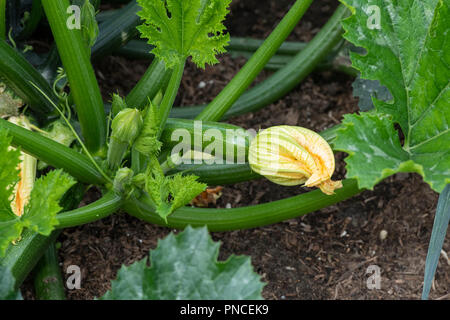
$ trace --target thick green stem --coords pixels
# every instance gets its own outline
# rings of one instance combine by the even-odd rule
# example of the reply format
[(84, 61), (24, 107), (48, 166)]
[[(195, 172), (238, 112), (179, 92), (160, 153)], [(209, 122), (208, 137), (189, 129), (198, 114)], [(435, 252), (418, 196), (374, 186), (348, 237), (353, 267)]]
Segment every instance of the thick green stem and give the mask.
[(105, 178), (102, 175), (88, 158), (72, 149), (41, 135), (18, 126), (3, 119), (0, 119), (0, 128), (7, 129), (13, 138), (12, 145), (16, 147), (21, 147), (22, 151), (27, 153), (57, 168), (61, 168), (65, 170), (78, 180), (85, 183), (102, 184), (106, 182)]
[(129, 107), (141, 109), (147, 105), (150, 98), (151, 101), (161, 88), (164, 88), (171, 77), (172, 70), (168, 69), (166, 70), (164, 61), (156, 59), (154, 59), (152, 63), (144, 74), (139, 81), (131, 91), (126, 98), (126, 102)]
[(175, 66), (169, 81), (167, 88), (165, 92), (159, 108), (160, 122), (160, 134), (165, 126), (165, 125), (171, 110), (179, 89), (185, 65), (185, 60), (183, 62)]
[(69, 16), (66, 11), (70, 5), (69, 0), (41, 0), (56, 42), (62, 63), (66, 72), (77, 113), (86, 146), (92, 152), (100, 152), (105, 145), (106, 141), (106, 118), (100, 90), (91, 64), (88, 49), (85, 44), (82, 37), (81, 30), (74, 28), (70, 30), (66, 24)]
[(122, 203), (122, 198), (113, 191), (110, 191), (103, 196), (103, 197), (96, 201), (90, 204), (74, 210), (61, 213), (62, 214), (57, 215), (58, 223), (57, 228), (60, 229), (81, 225), (93, 222), (99, 220), (108, 216), (117, 211), (121, 207)]
[(41, 116), (46, 115), (54, 110), (51, 102), (46, 99), (33, 84), (39, 87), (53, 102), (58, 103), (58, 99), (47, 82), (35, 68), (21, 55), (17, 52), (4, 41), (0, 39), (0, 79), (5, 82), (8, 87), (12, 90), (37, 114)]
[(175, 147), (190, 150), (203, 151), (209, 145), (213, 144), (218, 148), (214, 148), (215, 156), (224, 159), (236, 161), (239, 158), (241, 162), (245, 161), (248, 153), (247, 151), (249, 146), (250, 136), (243, 128), (230, 124), (206, 121), (202, 121), (183, 119), (175, 119), (169, 118), (164, 129), (160, 139), (165, 149), (171, 150)]
[(250, 85), (282, 44), (302, 17), (312, 2), (312, 0), (297, 0), (289, 11), (259, 49), (255, 53), (239, 72), (220, 93), (196, 118), (200, 120), (218, 121), (233, 104), (244, 92)]
[[(305, 49), (296, 55), (291, 62), (267, 79), (252, 88), (242, 95), (226, 113), (221, 119), (222, 120), (249, 112), (256, 111), (284, 96), (302, 81), (332, 50), (342, 38), (342, 33), (341, 20), (348, 15), (348, 11), (344, 5), (340, 5), (333, 15), (321, 30), (308, 44)], [(191, 107), (172, 108), (171, 118), (192, 118), (199, 114), (204, 107), (202, 106), (191, 106)]]
[(51, 243), (47, 249), (35, 269), (34, 286), (37, 300), (65, 300), (65, 291), (57, 254), (56, 248), (54, 243)]
[(179, 165), (174, 169), (167, 172), (170, 174), (184, 172), (187, 174), (192, 174), (198, 176), (200, 181), (206, 183), (211, 186), (218, 185), (222, 186), (242, 182), (259, 179), (263, 177), (253, 171), (252, 171), (248, 163), (243, 164), (214, 164), (206, 165), (184, 164)]
[(131, 199), (125, 203), (124, 208), (128, 213), (142, 220), (160, 225), (178, 229), (184, 229), (187, 225), (196, 226), (207, 226), (210, 231), (226, 231), (258, 227), (275, 223), (294, 218), (323, 208), (347, 199), (361, 192), (357, 185), (357, 181), (348, 179), (343, 181), (343, 188), (336, 190), (335, 194), (330, 196), (323, 194), (320, 190), (316, 190), (285, 199), (257, 205), (246, 207), (227, 209), (207, 209), (183, 207), (179, 209), (169, 216), (167, 223), (156, 213), (151, 200), (148, 195), (144, 195), (141, 199)]

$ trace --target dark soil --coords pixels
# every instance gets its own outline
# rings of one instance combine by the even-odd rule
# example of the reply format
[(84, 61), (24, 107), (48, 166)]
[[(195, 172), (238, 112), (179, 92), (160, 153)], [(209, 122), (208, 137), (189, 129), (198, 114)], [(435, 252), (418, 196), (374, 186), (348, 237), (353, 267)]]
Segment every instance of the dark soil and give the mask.
[[(230, 254), (251, 255), (253, 266), (267, 284), (263, 292), (265, 299), (419, 299), (421, 294), (425, 260), (438, 197), (417, 174), (397, 174), (377, 185), (373, 191), (366, 191), (351, 199), (303, 217), (264, 227), (234, 232), (213, 233), (213, 238), (222, 242), (220, 259), (226, 259)], [(62, 245), (59, 252), (63, 270), (73, 264), (80, 266), (82, 271), (82, 289), (67, 292), (69, 299), (91, 299), (105, 294), (121, 265), (127, 265), (147, 256), (150, 249), (155, 248), (158, 240), (168, 234), (171, 230), (146, 223), (124, 214), (117, 214), (104, 220), (80, 227), (65, 230), (59, 239)], [(304, 126), (319, 131), (341, 122), (343, 114), (358, 111), (357, 101), (352, 95), (351, 78), (339, 74), (324, 72), (312, 74), (283, 99), (257, 112), (231, 119), (230, 123), (254, 129), (283, 124)], [(266, 37), (286, 11), (290, 0), (246, 0), (234, 1), (228, 22), (231, 36)], [(219, 65), (200, 70), (189, 64), (186, 70), (177, 104), (186, 105), (209, 102), (225, 85), (246, 61), (223, 56)], [(224, 187), (222, 196), (217, 203), (218, 207), (251, 205), (285, 198), (306, 191), (302, 188), (278, 186), (263, 179)], [(117, 57), (108, 57), (96, 66), (97, 74), (105, 99), (109, 99), (108, 93), (117, 91), (125, 95), (149, 66), (147, 61), (132, 61)], [(337, 1), (321, 0), (314, 3), (289, 39), (309, 41), (325, 22), (337, 5)], [(438, 268), (430, 299), (450, 299), (450, 262), (442, 256)], [(366, 284), (367, 277), (366, 271), (371, 264), (381, 268), (381, 289), (369, 290)], [(337, 178), (344, 177), (344, 154), (337, 154)], [(444, 251), (450, 253), (450, 236), (446, 237)], [(268, 76), (270, 72), (263, 72), (258, 81)], [(387, 232), (387, 237), (381, 240), (380, 231)], [(94, 192), (85, 201), (90, 201), (97, 196)], [(201, 81), (207, 84), (204, 88), (198, 88)]]

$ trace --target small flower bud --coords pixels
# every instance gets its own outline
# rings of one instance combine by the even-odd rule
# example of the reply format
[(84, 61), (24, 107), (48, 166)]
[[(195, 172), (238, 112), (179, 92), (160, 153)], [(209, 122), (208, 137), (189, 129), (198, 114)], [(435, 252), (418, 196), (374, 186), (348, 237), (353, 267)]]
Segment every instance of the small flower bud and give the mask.
[(308, 187), (319, 187), (323, 193), (330, 195), (333, 194), (335, 189), (343, 187), (341, 181), (332, 181), (331, 177), (334, 171), (335, 167), (334, 155), (328, 143), (318, 134), (310, 130), (301, 127), (289, 126), (276, 126), (262, 131), (251, 141), (249, 152), (249, 162), (252, 170), (264, 176), (271, 181), (281, 185), (292, 186), (302, 184)]
[(108, 162), (111, 169), (114, 170), (119, 167), (127, 151), (129, 146), (131, 146), (139, 135), (143, 126), (143, 120), (139, 110), (135, 109), (127, 108), (118, 113), (116, 117), (113, 120), (111, 126), (112, 130), (108, 152)]
[(121, 169), (117, 170), (116, 175), (114, 179), (113, 186), (114, 191), (119, 194), (127, 194), (131, 193), (133, 188), (132, 183), (134, 174), (132, 170), (128, 168), (119, 168)]

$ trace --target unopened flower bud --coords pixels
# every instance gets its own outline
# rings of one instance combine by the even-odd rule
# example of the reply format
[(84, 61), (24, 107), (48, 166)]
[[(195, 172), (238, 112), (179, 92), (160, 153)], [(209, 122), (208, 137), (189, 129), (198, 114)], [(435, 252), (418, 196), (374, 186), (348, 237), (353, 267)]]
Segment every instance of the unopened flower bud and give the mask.
[(139, 135), (143, 126), (143, 120), (139, 110), (135, 109), (127, 108), (118, 113), (117, 115), (113, 120), (111, 126), (112, 130), (108, 152), (108, 162), (111, 169), (118, 169), (129, 146), (131, 146)]

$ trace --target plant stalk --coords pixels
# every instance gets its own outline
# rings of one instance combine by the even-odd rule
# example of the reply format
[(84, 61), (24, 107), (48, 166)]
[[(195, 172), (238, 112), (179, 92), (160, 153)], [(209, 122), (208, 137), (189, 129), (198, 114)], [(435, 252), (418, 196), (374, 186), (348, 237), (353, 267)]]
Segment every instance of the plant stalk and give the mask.
[(66, 72), (71, 91), (86, 146), (92, 153), (102, 152), (106, 142), (106, 118), (102, 99), (99, 88), (90, 59), (88, 51), (81, 34), (81, 30), (75, 29), (69, 29), (66, 24), (69, 17), (66, 11), (70, 4), (69, 0), (41, 0), (54, 37), (62, 63)]
[(39, 134), (25, 129), (0, 118), (0, 128), (6, 129), (13, 138), (12, 143), (13, 147), (20, 147), (25, 152), (57, 168), (62, 168), (78, 180), (82, 182), (100, 185), (104, 184), (106, 180), (89, 159), (85, 156), (72, 149)]
[(297, 0), (275, 29), (238, 73), (220, 93), (196, 118), (200, 120), (215, 121), (220, 120), (225, 113), (247, 89), (288, 36), (300, 20), (313, 1), (311, 0)]
[(182, 207), (169, 216), (166, 223), (155, 211), (154, 205), (148, 195), (144, 195), (139, 199), (131, 199), (126, 202), (123, 208), (128, 213), (142, 220), (163, 226), (179, 229), (184, 229), (187, 225), (196, 226), (207, 226), (210, 231), (227, 231), (252, 228), (276, 223), (304, 215), (347, 199), (363, 191), (357, 187), (357, 180), (349, 179), (343, 180), (343, 188), (337, 190), (334, 195), (326, 195), (319, 190), (316, 190), (285, 199), (252, 206), (228, 209), (209, 209)]
[(164, 94), (163, 98), (159, 107), (160, 123), (160, 129), (159, 134), (161, 134), (164, 128), (172, 107), (178, 92), (183, 74), (185, 65), (185, 60), (181, 63), (176, 65), (173, 70), (166, 90)]
[[(267, 79), (245, 92), (219, 120), (223, 120), (246, 113), (258, 110), (284, 96), (301, 82), (332, 50), (342, 38), (342, 31), (341, 20), (347, 16), (349, 12), (344, 5), (340, 5), (332, 16), (320, 31), (307, 45), (304, 50), (298, 53), (290, 62)], [(190, 106), (186, 107), (176, 107), (172, 109), (171, 117), (176, 118), (193, 118), (203, 110), (205, 106)]]
[(128, 95), (126, 98), (126, 102), (129, 107), (134, 108), (142, 109), (148, 104), (149, 98), (151, 101), (161, 88), (165, 88), (168, 82), (171, 77), (172, 71), (171, 69), (166, 70), (164, 61), (158, 59), (154, 59), (152, 63), (138, 82)]
[(122, 200), (121, 196), (112, 191), (108, 191), (103, 197), (96, 201), (90, 204), (77, 209), (71, 211), (67, 211), (57, 215), (58, 223), (57, 228), (60, 229), (77, 226), (93, 222), (104, 218), (110, 215), (115, 212), (120, 208), (122, 204)]

